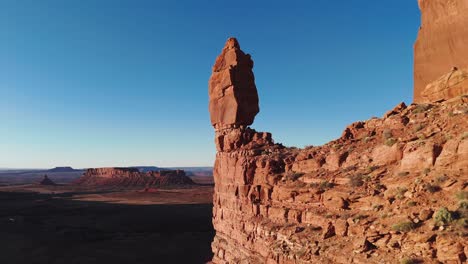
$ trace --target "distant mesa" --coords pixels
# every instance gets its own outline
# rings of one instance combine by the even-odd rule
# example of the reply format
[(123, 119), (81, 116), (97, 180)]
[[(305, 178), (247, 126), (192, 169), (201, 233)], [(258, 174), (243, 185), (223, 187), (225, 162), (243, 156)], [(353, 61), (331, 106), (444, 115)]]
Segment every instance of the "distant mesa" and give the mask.
[(42, 185), (56, 185), (56, 183), (50, 179), (47, 175), (44, 175), (43, 179), (41, 180), (39, 184)]
[(119, 187), (132, 188), (139, 188), (144, 187), (148, 188), (153, 187), (161, 187), (183, 185), (191, 185), (195, 183), (187, 176), (183, 170), (165, 170), (142, 172), (137, 168), (122, 168), (113, 167), (109, 168), (101, 168), (87, 169), (83, 176), (74, 182), (75, 184), (85, 186)]
[(161, 170), (161, 168), (154, 166), (133, 166), (128, 168), (135, 168), (139, 170), (141, 172), (146, 172), (157, 171)]
[(64, 167), (56, 167), (52, 169), (49, 169), (48, 172), (74, 172), (79, 170), (76, 170), (71, 167), (66, 166)]

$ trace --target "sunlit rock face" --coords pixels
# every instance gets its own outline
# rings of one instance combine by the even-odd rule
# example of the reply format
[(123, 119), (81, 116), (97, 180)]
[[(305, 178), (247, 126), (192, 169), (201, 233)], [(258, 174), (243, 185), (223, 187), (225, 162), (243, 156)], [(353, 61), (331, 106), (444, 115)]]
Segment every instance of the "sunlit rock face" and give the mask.
[(227, 39), (227, 41), (220, 55), (218, 56), (214, 65), (212, 75), (209, 81), (209, 108), (212, 125), (218, 128), (223, 127), (246, 125), (251, 125), (256, 115), (259, 111), (258, 100), (258, 96), (255, 84), (254, 75), (252, 71), (253, 67), (253, 62), (250, 55), (244, 53), (240, 48), (238, 41), (234, 38)]
[(435, 97), (428, 95), (424, 92), (427, 86), (444, 75), (449, 74), (454, 68), (463, 69), (468, 69), (468, 0), (418, 0), (419, 6), (421, 10), (421, 26), (414, 49), (414, 103), (430, 100), (447, 99), (458, 95), (462, 92), (466, 93), (466, 89), (453, 89), (450, 91), (438, 93)]
[[(321, 146), (311, 146), (301, 149), (275, 144), (270, 133), (256, 131), (249, 127), (258, 111), (258, 96), (254, 85), (250, 58), (240, 52), (237, 41), (230, 39), (217, 60), (210, 83), (210, 113), (215, 130), (216, 158), (214, 167), (213, 224), (216, 233), (212, 243), (213, 256), (212, 263), (218, 264), (257, 263), (281, 264), (330, 263), (399, 263), (408, 259), (424, 263), (465, 263), (468, 250), (464, 231), (455, 225), (438, 227), (437, 216), (440, 209), (445, 208), (455, 215), (466, 218), (466, 211), (455, 197), (466, 194), (468, 175), (468, 125), (466, 121), (468, 98), (459, 96), (445, 101), (407, 105), (400, 103), (382, 117), (356, 122), (345, 128), (341, 137)], [(464, 77), (463, 73), (455, 72), (448, 83), (453, 86)], [(436, 84), (427, 91), (436, 96), (442, 94)], [(237, 87), (244, 100), (236, 96)], [(238, 87), (238, 83), (250, 84)]]
[(103, 187), (123, 187), (130, 188), (153, 187), (159, 187), (183, 185), (187, 185), (194, 184), (190, 178), (186, 176), (184, 170), (163, 170), (157, 171), (141, 172), (136, 168), (117, 168), (112, 167), (108, 168), (97, 168), (87, 169), (85, 173), (73, 183), (77, 185)]

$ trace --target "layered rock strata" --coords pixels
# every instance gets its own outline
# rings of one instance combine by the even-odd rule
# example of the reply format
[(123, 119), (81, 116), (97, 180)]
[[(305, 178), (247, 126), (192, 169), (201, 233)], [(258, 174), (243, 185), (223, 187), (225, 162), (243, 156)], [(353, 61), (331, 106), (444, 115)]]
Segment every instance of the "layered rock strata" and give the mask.
[(427, 85), (421, 93), (420, 97), (418, 100), (422, 103), (427, 103), (446, 99), (453, 98), (457, 96), (468, 95), (468, 69), (464, 70), (453, 68), (450, 72), (444, 75), (435, 81)]
[[(428, 99), (432, 100), (447, 99), (455, 95), (462, 95), (455, 91), (444, 92), (443, 96), (432, 97), (425, 95), (424, 91), (427, 85), (435, 81), (444, 75), (449, 73), (454, 67), (461, 69), (468, 68), (468, 0), (418, 0), (419, 6), (421, 10), (421, 26), (414, 49), (414, 102), (420, 103)], [(466, 86), (463, 94), (466, 94)]]
[(98, 168), (94, 169), (89, 169), (74, 183), (78, 185), (91, 186), (126, 187), (124, 188), (156, 187), (178, 185), (185, 185), (194, 184), (190, 178), (186, 176), (184, 170), (165, 170), (145, 172), (141, 172), (136, 168)]
[[(231, 117), (214, 122), (217, 153), (214, 169), (215, 191), (214, 195), (213, 222), (216, 233), (212, 246), (214, 263), (393, 263), (401, 261), (423, 261), (427, 263), (462, 263), (468, 254), (468, 248), (466, 240), (468, 219), (467, 207), (468, 129), (468, 97), (457, 97), (448, 101), (426, 104), (398, 105), (382, 117), (354, 123), (347, 127), (340, 138), (321, 146), (309, 146), (304, 149), (288, 148), (274, 142), (270, 133), (258, 132), (248, 127), (255, 115), (251, 114), (247, 123)], [(252, 86), (236, 84), (231, 88), (240, 92), (253, 92)], [(214, 65), (224, 60), (225, 50), (234, 42), (231, 38)], [(249, 79), (244, 83), (254, 83), (253, 74), (243, 77)], [(210, 85), (210, 98), (216, 98), (215, 89)], [(242, 112), (243, 104), (235, 104), (236, 110)], [(222, 104), (209, 110), (227, 109)], [(254, 104), (245, 109), (258, 109)]]

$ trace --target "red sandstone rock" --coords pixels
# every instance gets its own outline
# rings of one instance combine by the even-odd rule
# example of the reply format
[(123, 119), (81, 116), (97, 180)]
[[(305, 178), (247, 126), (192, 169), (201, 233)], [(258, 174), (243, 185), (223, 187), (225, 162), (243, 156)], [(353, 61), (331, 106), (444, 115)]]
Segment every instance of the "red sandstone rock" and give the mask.
[(159, 187), (175, 185), (186, 185), (193, 184), (193, 182), (190, 178), (186, 176), (184, 170), (175, 170), (142, 172), (135, 168), (98, 168), (96, 169), (89, 169), (74, 183), (78, 185), (89, 186), (114, 187), (137, 188), (145, 187), (148, 188), (155, 187)]
[(464, 95), (468, 94), (468, 70), (453, 69), (453, 70), (446, 74), (441, 77), (435, 81), (427, 85), (424, 90), (421, 91), (419, 102), (424, 103), (428, 103), (443, 100), (449, 99), (460, 95)]
[(244, 53), (240, 48), (239, 44), (235, 38), (229, 38), (221, 53), (216, 60), (211, 77), (209, 81), (209, 99), (210, 97), (209, 107), (212, 125), (216, 127), (248, 125), (252, 124), (255, 116), (259, 111), (258, 100), (258, 96), (255, 84), (254, 75), (252, 71), (253, 65), (250, 55)]
[[(423, 96), (425, 87), (450, 71), (454, 66), (459, 69), (468, 68), (468, 1), (464, 0), (418, 0), (421, 11), (421, 26), (414, 49), (414, 102), (420, 103), (424, 101)], [(443, 99), (450, 99), (445, 96), (461, 95), (454, 93), (445, 94)]]
[[(245, 118), (237, 119), (238, 104), (232, 93), (229, 98), (222, 98), (214, 104), (210, 101), (210, 110), (216, 131), (215, 140), (217, 151), (214, 169), (215, 191), (213, 198), (213, 223), (216, 233), (212, 246), (214, 264), (249, 263), (271, 263), (278, 264), (301, 263), (395, 263), (409, 256), (416, 256), (419, 262), (434, 263), (438, 260), (449, 263), (461, 263), (466, 260), (467, 244), (463, 236), (466, 232), (454, 225), (444, 228), (443, 233), (436, 229), (431, 215), (443, 206), (456, 211), (460, 203), (454, 198), (456, 193), (467, 191), (468, 171), (468, 127), (467, 118), (468, 100), (464, 97), (457, 97), (428, 104), (400, 104), (380, 118), (357, 122), (347, 127), (340, 138), (324, 145), (304, 149), (288, 148), (274, 142), (270, 133), (258, 132), (245, 126), (252, 124), (255, 114), (249, 116), (248, 123)], [(448, 93), (439, 88), (428, 88), (429, 101), (439, 98), (453, 97), (457, 93), (455, 79), (449, 79), (449, 87), (456, 87)], [(231, 40), (216, 63), (213, 74), (228, 64), (225, 58), (228, 50), (235, 49), (238, 44)], [(438, 7), (450, 7), (455, 1), (450, 0)], [(236, 74), (246, 74), (249, 79), (251, 71), (236, 71)], [(258, 100), (253, 100), (253, 108), (257, 107)], [(250, 89), (256, 98), (256, 90)], [(230, 76), (230, 70), (223, 75)]]

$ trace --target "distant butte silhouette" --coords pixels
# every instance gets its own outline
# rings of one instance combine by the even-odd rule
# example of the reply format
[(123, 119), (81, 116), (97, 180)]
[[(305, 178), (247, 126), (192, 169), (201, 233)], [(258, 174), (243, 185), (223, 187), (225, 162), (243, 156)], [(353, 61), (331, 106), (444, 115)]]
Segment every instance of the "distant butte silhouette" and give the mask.
[(51, 180), (47, 175), (44, 175), (43, 179), (40, 181), (40, 185), (56, 185), (56, 183)]

